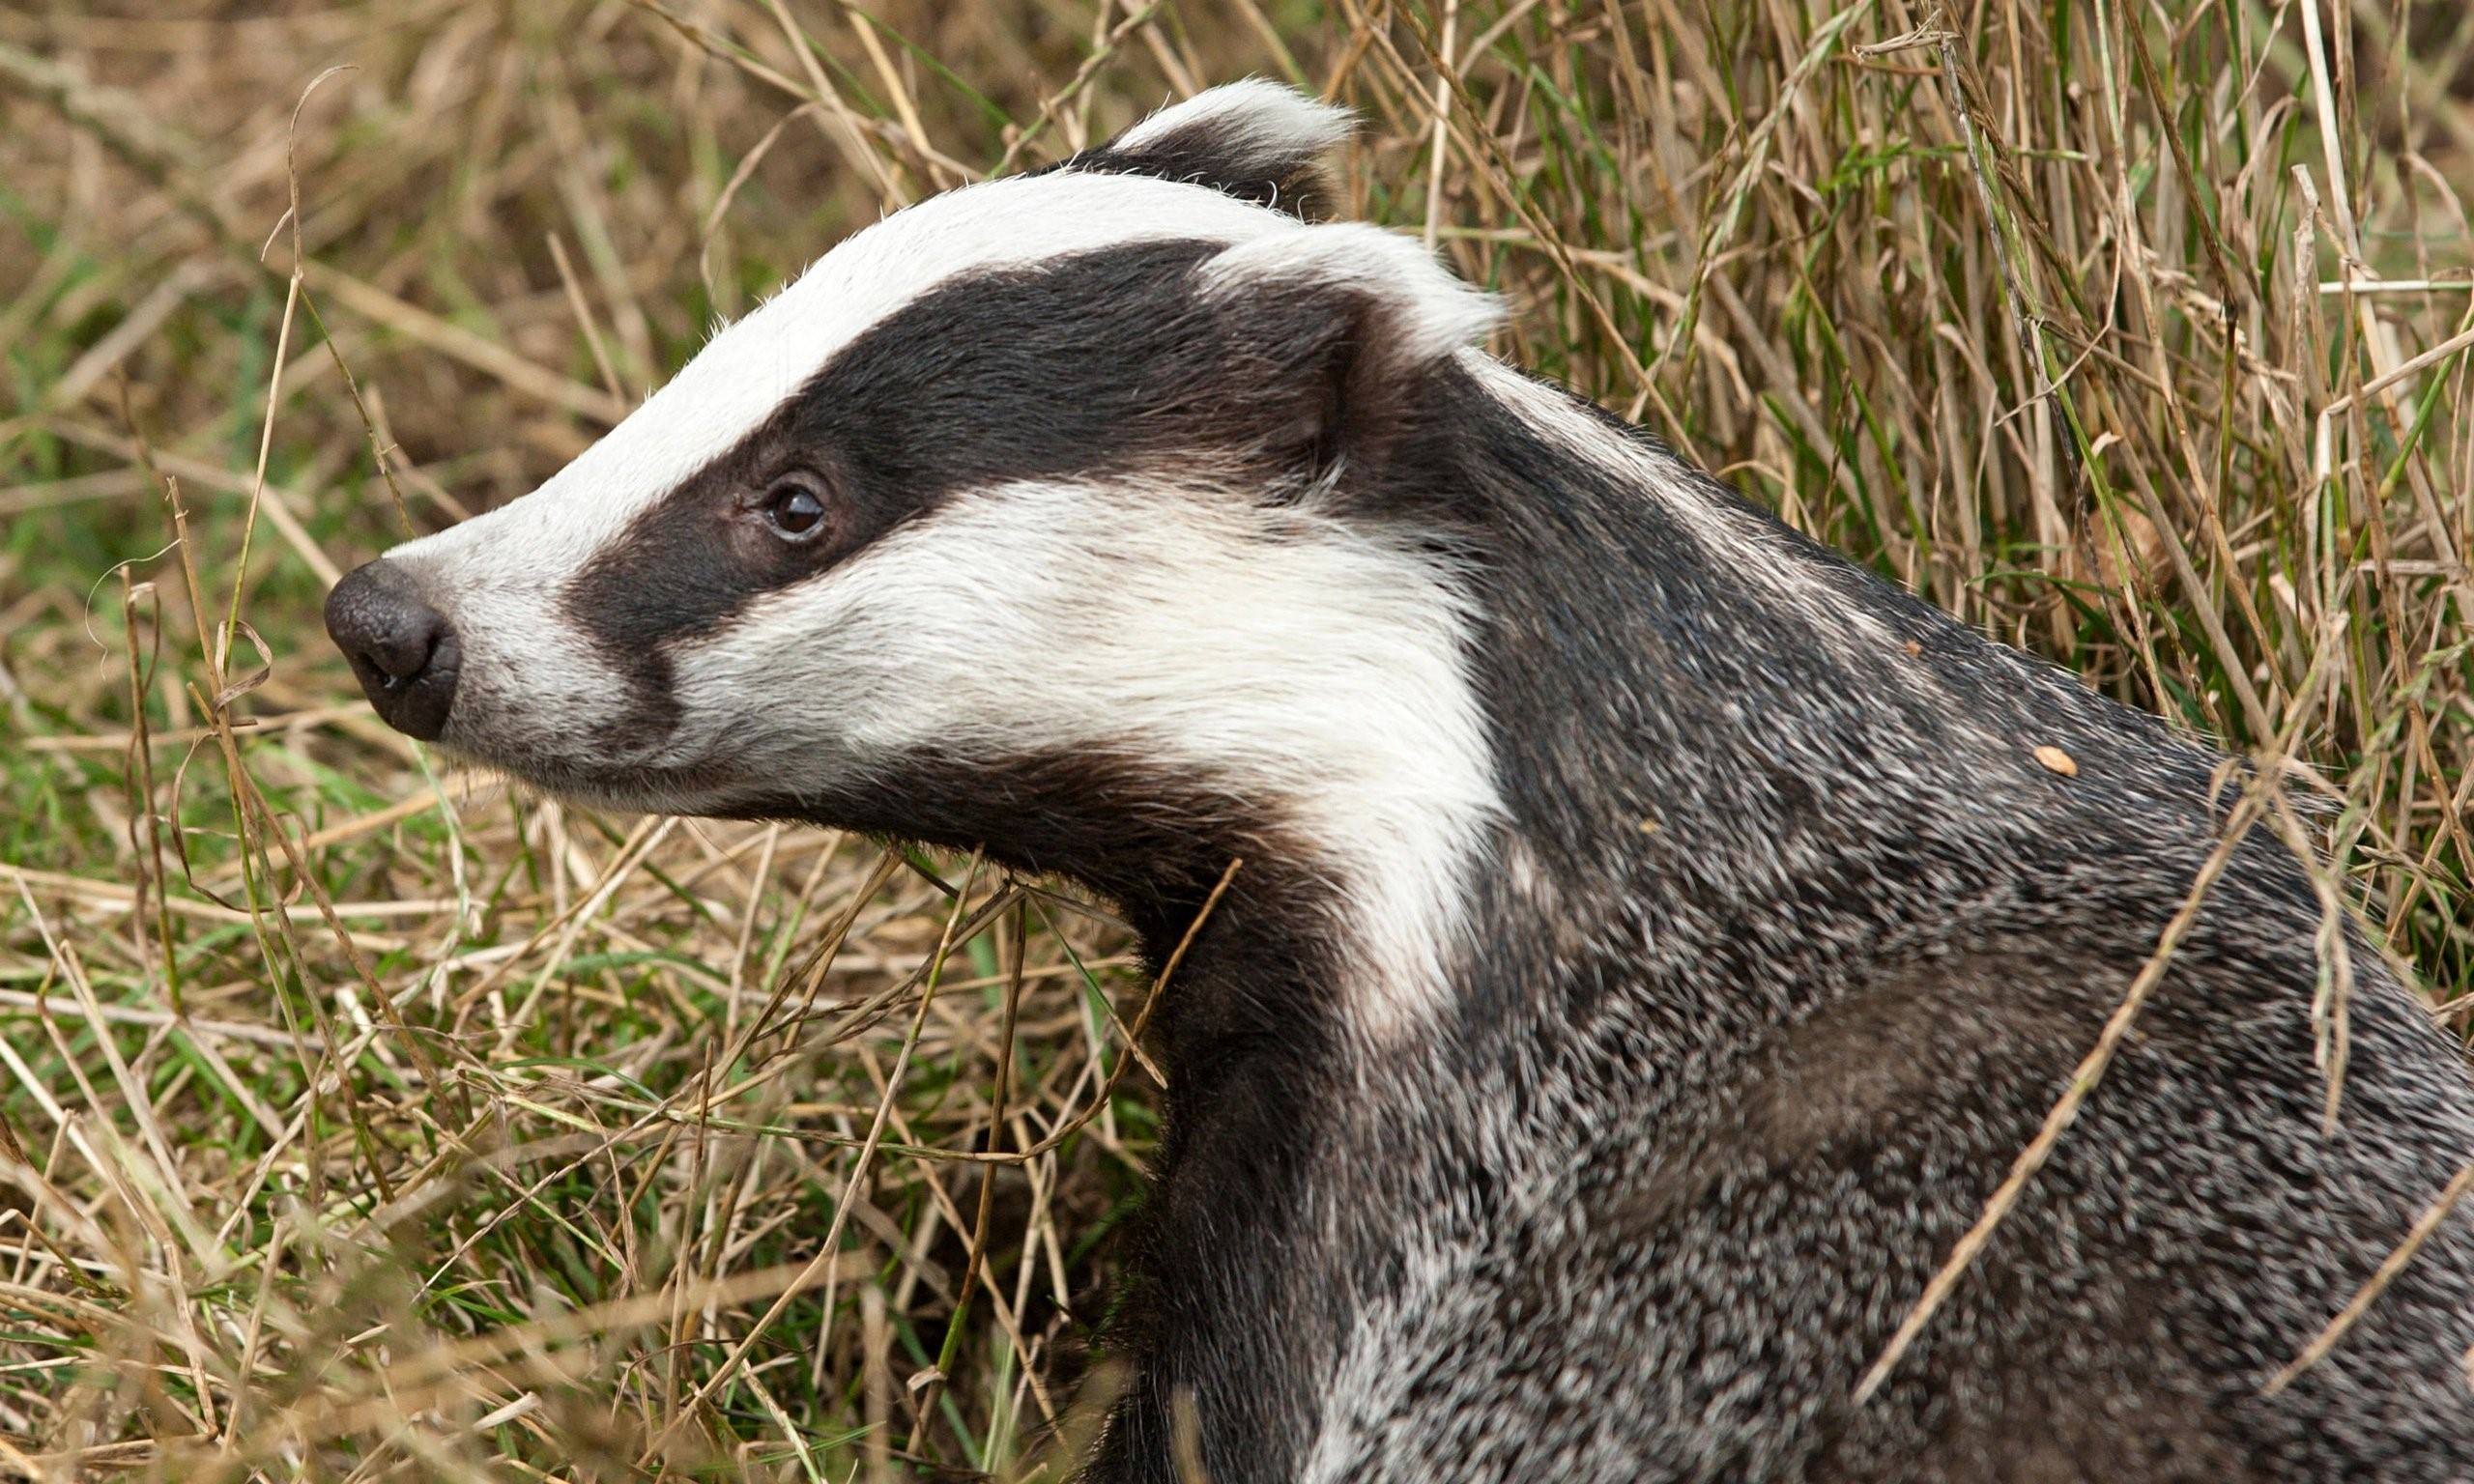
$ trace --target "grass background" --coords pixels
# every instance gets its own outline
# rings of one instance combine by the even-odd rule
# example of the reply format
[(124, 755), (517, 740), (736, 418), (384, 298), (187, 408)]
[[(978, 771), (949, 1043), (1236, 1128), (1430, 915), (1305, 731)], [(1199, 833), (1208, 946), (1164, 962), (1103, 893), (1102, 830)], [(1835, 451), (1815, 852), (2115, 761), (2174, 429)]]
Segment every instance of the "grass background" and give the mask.
[(1981, 626), (2235, 751), (2290, 757), (2293, 786), (2331, 807), (2282, 820), (2462, 1031), (2474, 968), (2469, 671), (2474, 12), (2448, 0), (406, 0), (391, 5), (15, 0), (0, 29), (0, 1476), (322, 1479), (936, 1478), (1019, 1470), (1081, 1379), (1153, 1129), (1153, 1070), (1126, 1042), (1147, 993), (1105, 910), (1054, 886), (822, 833), (586, 814), (458, 772), (375, 723), (316, 623), (326, 582), (402, 536), (519, 495), (587, 444), (727, 317), (880, 211), (995, 169), (1048, 160), (1208, 82), (1261, 72), (1353, 103), (1367, 127), (1344, 164), (1351, 212), (1423, 235), (1519, 309), (1499, 349), (1642, 420), (1762, 502)]

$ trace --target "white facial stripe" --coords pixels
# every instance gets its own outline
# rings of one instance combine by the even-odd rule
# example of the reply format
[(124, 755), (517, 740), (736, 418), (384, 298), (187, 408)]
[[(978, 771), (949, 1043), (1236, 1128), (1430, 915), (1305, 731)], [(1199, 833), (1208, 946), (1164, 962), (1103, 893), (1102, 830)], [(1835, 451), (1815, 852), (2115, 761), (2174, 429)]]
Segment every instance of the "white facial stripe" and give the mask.
[(994, 757), (1097, 749), (1211, 777), (1241, 796), (1287, 809), (1289, 825), (1315, 843), (1363, 962), (1344, 993), (1357, 1025), (1377, 1038), (1425, 1019), (1439, 1001), (1485, 832), (1501, 813), (1483, 716), (1464, 667), (1470, 618), (1454, 582), (1434, 560), (1311, 510), (1268, 508), (1193, 489), (1016, 485), (964, 497), (813, 582), (762, 599), (722, 633), (679, 652), (682, 756), (710, 749), (761, 759), (774, 785), (796, 789), (798, 769), (889, 768), (922, 748)]
[(521, 561), (535, 571), (573, 571), (647, 505), (735, 445), (852, 339), (936, 286), (965, 272), (1021, 266), (1111, 246), (1182, 239), (1235, 243), (1306, 229), (1293, 219), (1205, 188), (1140, 176), (1065, 171), (985, 183), (937, 196), (896, 214), (839, 244), (790, 286), (716, 335), (668, 385), (567, 467), (521, 501), (388, 554), (413, 565), (487, 542), (517, 545)]

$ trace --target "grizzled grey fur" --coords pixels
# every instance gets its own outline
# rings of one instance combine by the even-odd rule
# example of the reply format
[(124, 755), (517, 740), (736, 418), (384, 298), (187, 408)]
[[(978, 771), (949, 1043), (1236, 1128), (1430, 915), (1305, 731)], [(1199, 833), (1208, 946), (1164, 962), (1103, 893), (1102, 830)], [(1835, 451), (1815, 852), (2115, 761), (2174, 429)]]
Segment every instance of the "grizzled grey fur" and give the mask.
[[(1856, 1384), (2030, 1138), (2190, 890), (2229, 813), (2214, 755), (1806, 543), (1678, 464), (1666, 493), (1626, 488), (1495, 414), (1482, 391), (1453, 373), (1400, 393), (1420, 409), (1374, 507), (1454, 524), (1485, 614), (1477, 655), (1512, 808), (1500, 870), (1482, 888), (1449, 1033), (1387, 1061), (1319, 1060), (1265, 1022), (1253, 1056), (1175, 1063), (1149, 1363), (1096, 1477), (1168, 1480), (1174, 1393), (1190, 1389), (1214, 1480), (2225, 1480), (2474, 1478), (2474, 1217), (2455, 1215), (2333, 1354), (2274, 1398), (2260, 1390), (2369, 1277), (2474, 1149), (2474, 1099), (2461, 1051), (2357, 937), (2349, 1063), (2339, 1127), (2324, 1133), (2311, 1014), (2319, 914), (2301, 868), (2260, 830), (2240, 846), (2112, 1069), (2041, 1173), (1879, 1395), (1858, 1406)], [(1214, 922), (1184, 975), (1183, 1003), (1262, 1000), (1280, 925)], [(1667, 514), (1678, 491), (1718, 512), (1818, 600), (1798, 609), (1706, 559)], [(1830, 616), (1877, 619), (1876, 637), (1852, 642)], [(2066, 779), (2033, 757), (2047, 744), (2077, 761)]]

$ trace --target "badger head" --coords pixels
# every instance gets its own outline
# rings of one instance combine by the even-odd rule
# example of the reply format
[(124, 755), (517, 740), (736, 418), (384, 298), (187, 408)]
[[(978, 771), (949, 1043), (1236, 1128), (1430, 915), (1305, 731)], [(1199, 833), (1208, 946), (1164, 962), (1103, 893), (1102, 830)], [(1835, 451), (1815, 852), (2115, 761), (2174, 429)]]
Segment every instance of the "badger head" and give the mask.
[(1258, 81), (1210, 91), (1050, 170), (959, 188), (859, 232), (710, 344), (636, 413), (532, 494), (358, 569), (329, 598), (328, 624), (381, 715), (397, 728), (570, 798), (620, 808), (719, 816), (793, 818), (989, 849), (1000, 860), (1079, 875), (1119, 896), (1186, 890), (1236, 855), (1277, 848), (1323, 879), (1347, 877), (1375, 932), (1424, 933), (1495, 793), (1463, 658), (1470, 613), (1451, 552), (1416, 526), (1348, 499), (1351, 476), (1393, 451), (1411, 386), (1463, 356), (1494, 312), (1411, 242), (1364, 224), (1309, 222), (1320, 162), (1347, 129), (1339, 111)]

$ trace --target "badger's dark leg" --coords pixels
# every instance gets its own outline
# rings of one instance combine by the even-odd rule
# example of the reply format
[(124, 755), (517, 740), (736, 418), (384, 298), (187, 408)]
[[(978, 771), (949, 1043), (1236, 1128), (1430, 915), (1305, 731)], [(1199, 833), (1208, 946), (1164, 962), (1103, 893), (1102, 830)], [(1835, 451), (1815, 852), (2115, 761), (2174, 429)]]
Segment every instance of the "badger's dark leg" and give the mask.
[[(1158, 1184), (1132, 1235), (1137, 1271), (1111, 1328), (1134, 1363), (1091, 1474), (1096, 1480), (1180, 1480), (1190, 1460), (1222, 1484), (1298, 1478), (1322, 1420), (1334, 1361), (1345, 1342), (1357, 1298), (1392, 1258), (1363, 1217), (1335, 1211), (1335, 1200), (1375, 1200), (1375, 1184), (1343, 1154), (1364, 1109), (1349, 1102), (1352, 1074), (1327, 986), (1342, 972), (1310, 924), (1316, 914), (1277, 884), (1278, 863), (1264, 861), (1197, 930), (1162, 1025), (1160, 1055), (1170, 1081)], [(1149, 958), (1162, 964), (1184, 933), (1191, 901), (1140, 909)]]

